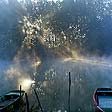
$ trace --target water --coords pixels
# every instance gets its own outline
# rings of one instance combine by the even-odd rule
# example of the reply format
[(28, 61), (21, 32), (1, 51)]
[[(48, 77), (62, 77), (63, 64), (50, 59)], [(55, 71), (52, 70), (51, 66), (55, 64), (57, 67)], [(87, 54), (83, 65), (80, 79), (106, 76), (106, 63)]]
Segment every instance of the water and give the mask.
[[(30, 105), (33, 105), (34, 103), (35, 107), (36, 107), (38, 103), (37, 102), (33, 91), (30, 91), (34, 88), (36, 88), (43, 108), (46, 112), (64, 112), (68, 111), (68, 72), (71, 72), (72, 83), (71, 86), (71, 112), (94, 112), (93, 95), (95, 89), (99, 87), (112, 87), (112, 71), (111, 67), (105, 66), (101, 66), (93, 64), (77, 62), (70, 61), (64, 62), (63, 60), (59, 60), (55, 59), (56, 60), (49, 60), (47, 61), (41, 66), (37, 69), (35, 77), (32, 76), (32, 78), (35, 78), (36, 83), (34, 87), (32, 88), (30, 88), (29, 93)], [(9, 80), (5, 80), (5, 84), (1, 82), (0, 81), (0, 85), (5, 85), (1, 88), (4, 91), (0, 90), (1, 93), (8, 91), (6, 89), (14, 88), (17, 84), (10, 86), (7, 87), (6, 85), (9, 81), (10, 83), (10, 78)], [(4, 68), (0, 70), (2, 71), (4, 69), (5, 70), (10, 68), (5, 64), (5, 68)], [(19, 78), (23, 76), (20, 76), (22, 75), (18, 76), (15, 78)], [(3, 81), (6, 77), (5, 74), (3, 78)], [(25, 73), (28, 72), (28, 71), (24, 69)], [(20, 71), (22, 71), (21, 74), (23, 74), (23, 70)]]
[(41, 83), (39, 87), (38, 85), (40, 84), (38, 82), (36, 86), (39, 88), (38, 91), (40, 93), (40, 97), (43, 107), (47, 110), (51, 111), (56, 112), (59, 110), (62, 112), (67, 111), (68, 109), (68, 73), (70, 70), (72, 79), (71, 90), (71, 112), (94, 112), (93, 97), (94, 90), (99, 87), (112, 87), (112, 75), (111, 77), (112, 72), (111, 67), (105, 66), (93, 65), (88, 63), (75, 62), (75, 63), (71, 61), (65, 62), (58, 60), (59, 61), (55, 61), (49, 66), (49, 70), (46, 70), (44, 74), (45, 78)]

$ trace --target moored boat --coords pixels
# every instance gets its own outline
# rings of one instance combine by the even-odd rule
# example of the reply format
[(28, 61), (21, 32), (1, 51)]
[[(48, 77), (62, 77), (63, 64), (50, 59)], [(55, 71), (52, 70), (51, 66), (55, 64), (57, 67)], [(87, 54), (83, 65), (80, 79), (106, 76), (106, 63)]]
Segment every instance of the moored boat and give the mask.
[(22, 91), (18, 90), (14, 90), (7, 92), (5, 95), (1, 96), (0, 97), (0, 112), (14, 112), (19, 109), (20, 102), (21, 102), (24, 95), (25, 91), (20, 90)]
[(95, 111), (98, 112), (112, 112), (112, 88), (99, 88), (95, 90), (93, 97), (94, 102), (95, 106)]

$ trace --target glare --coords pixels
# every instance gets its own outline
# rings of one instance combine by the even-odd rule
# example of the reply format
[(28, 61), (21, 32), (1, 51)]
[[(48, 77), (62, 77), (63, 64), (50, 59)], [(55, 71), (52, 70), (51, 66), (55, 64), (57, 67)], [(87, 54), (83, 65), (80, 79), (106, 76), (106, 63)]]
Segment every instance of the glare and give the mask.
[(22, 88), (23, 90), (28, 91), (26, 90), (30, 89), (30, 88), (34, 83), (35, 85), (35, 81), (30, 79), (25, 79), (21, 82)]

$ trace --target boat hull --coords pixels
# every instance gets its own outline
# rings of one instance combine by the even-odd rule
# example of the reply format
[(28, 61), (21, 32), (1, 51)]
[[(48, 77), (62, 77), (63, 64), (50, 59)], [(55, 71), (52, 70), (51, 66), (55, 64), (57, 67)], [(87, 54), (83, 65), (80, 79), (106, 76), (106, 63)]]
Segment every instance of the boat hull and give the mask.
[(20, 109), (24, 104), (23, 98), (25, 91), (21, 91), (20, 93), (20, 90), (15, 90), (11, 91), (0, 97), (0, 112), (15, 112), (19, 110), (20, 110)]
[(97, 88), (99, 89), (95, 90), (93, 97), (95, 108), (95, 112), (112, 112), (112, 88)]

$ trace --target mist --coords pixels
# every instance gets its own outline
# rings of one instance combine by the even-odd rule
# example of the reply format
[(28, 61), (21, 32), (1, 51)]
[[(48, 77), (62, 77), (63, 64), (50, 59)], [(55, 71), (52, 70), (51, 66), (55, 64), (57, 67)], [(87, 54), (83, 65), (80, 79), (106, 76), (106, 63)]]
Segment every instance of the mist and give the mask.
[(35, 2), (31, 0), (19, 2), (16, 0), (7, 0), (10, 2), (1, 1), (0, 4), (0, 95), (14, 89), (19, 89), (19, 86), (22, 85), (22, 89), (26, 91), (29, 97), (30, 107), (34, 107), (33, 109), (37, 111), (37, 103), (33, 89), (36, 89), (38, 93), (40, 101), (45, 112), (67, 112), (68, 110), (68, 74), (70, 71), (72, 80), (71, 83), (71, 112), (94, 112), (93, 93), (98, 88), (104, 87), (108, 87), (112, 88), (112, 37), (111, 39), (112, 31), (112, 2), (104, 0), (95, 0), (91, 1), (87, 0), (82, 1), (80, 0), (69, 0), (69, 2), (66, 0), (56, 2), (44, 0), (39, 0), (42, 2)]
[[(34, 92), (31, 91), (35, 88), (38, 92), (40, 100), (45, 111), (54, 111), (52, 112), (58, 111), (67, 111), (68, 109), (68, 72), (72, 73), (71, 74), (72, 81), (71, 88), (71, 111), (76, 111), (83, 112), (87, 111), (88, 112), (94, 112), (94, 107), (92, 97), (95, 89), (100, 87), (112, 87), (112, 72), (111, 57), (105, 57), (101, 58), (97, 57), (77, 57), (70, 59), (70, 58), (66, 59), (62, 58), (58, 59), (47, 60), (43, 63), (40, 66), (36, 72), (36, 75), (34, 75), (35, 71), (32, 70), (33, 73), (31, 75), (31, 71), (28, 69), (28, 65), (24, 63), (24, 67), (16, 62), (8, 61), (0, 61), (1, 74), (0, 72), (1, 79), (0, 83), (1, 87), (0, 92), (1, 94), (5, 93), (10, 90), (15, 89), (19, 89), (19, 85), (26, 79), (31, 79), (31, 80), (35, 79), (35, 83), (34, 87), (30, 86), (26, 89), (26, 92), (28, 92), (31, 105), (37, 102), (34, 99)], [(23, 89), (25, 89), (24, 86)], [(48, 66), (43, 66), (46, 65)]]
[(70, 60), (66, 62), (61, 60), (55, 60), (51, 65), (48, 70), (44, 72), (44, 80), (41, 81), (36, 83), (35, 88), (37, 88), (43, 106), (45, 110), (53, 111), (54, 112), (59, 110), (63, 111), (67, 111), (68, 109), (68, 80), (68, 72), (71, 72), (72, 81), (71, 88), (71, 111), (88, 112), (94, 112), (94, 105), (92, 97), (93, 97), (93, 94), (96, 88), (107, 87), (112, 87), (111, 80), (112, 82), (112, 76), (110, 75), (112, 72), (111, 67), (95, 64), (97, 65), (90, 63), (86, 63), (79, 61), (75, 62), (71, 60), (70, 62)]

